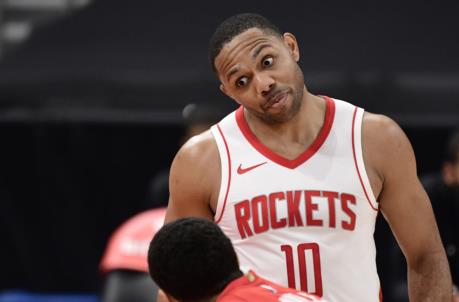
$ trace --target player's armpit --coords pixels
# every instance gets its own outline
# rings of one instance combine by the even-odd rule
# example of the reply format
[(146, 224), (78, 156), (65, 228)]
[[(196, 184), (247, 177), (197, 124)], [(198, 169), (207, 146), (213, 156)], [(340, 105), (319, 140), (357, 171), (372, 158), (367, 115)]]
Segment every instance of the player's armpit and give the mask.
[(370, 164), (370, 169), (374, 169), (380, 177), (381, 183), (381, 189), (378, 200), (380, 205), (380, 209), (390, 226), (407, 260), (409, 276), (409, 292), (411, 301), (451, 301), (451, 279), (448, 264), (429, 199), (417, 176), (416, 161), (412, 147), (407, 137), (396, 123), (388, 118), (383, 116), (369, 114), (364, 117), (363, 144), (371, 144), (372, 154), (367, 154)]
[(216, 188), (219, 188), (220, 174), (220, 161), (217, 146), (210, 131), (207, 131), (190, 139), (179, 151), (175, 157), (170, 170), (169, 185), (170, 196), (165, 221), (165, 223), (184, 217), (189, 217), (189, 216), (213, 218), (212, 208), (210, 203), (214, 198)]

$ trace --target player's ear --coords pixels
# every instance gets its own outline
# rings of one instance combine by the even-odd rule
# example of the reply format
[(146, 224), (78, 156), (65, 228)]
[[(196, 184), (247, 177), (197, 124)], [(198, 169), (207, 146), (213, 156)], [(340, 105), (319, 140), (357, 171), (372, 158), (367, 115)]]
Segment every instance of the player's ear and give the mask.
[(229, 97), (232, 98), (231, 94), (229, 92), (223, 84), (222, 82), (219, 87), (222, 92)]
[(171, 296), (170, 295), (165, 293), (162, 289), (159, 289), (156, 298), (156, 302), (174, 302), (178, 301), (176, 300)]
[(296, 62), (298, 62), (300, 57), (299, 49), (297, 41), (295, 37), (292, 33), (286, 32), (282, 36), (284, 44), (286, 45), (290, 52), (293, 58)]
[(235, 101), (239, 104), (241, 103), (237, 100), (237, 99), (233, 97), (223, 84), (221, 83), (219, 87), (222, 92), (229, 97)]
[(228, 95), (228, 94), (224, 85), (221, 83), (219, 87), (222, 92), (226, 95)]
[(163, 292), (163, 297), (162, 295), (161, 299), (158, 299), (157, 302), (180, 302), (174, 298), (170, 295)]

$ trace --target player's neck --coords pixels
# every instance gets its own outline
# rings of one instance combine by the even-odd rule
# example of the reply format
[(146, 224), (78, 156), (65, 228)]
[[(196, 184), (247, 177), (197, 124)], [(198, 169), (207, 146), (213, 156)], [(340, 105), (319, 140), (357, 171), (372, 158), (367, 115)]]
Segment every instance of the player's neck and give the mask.
[[(278, 124), (267, 124), (258, 119), (249, 117), (247, 118), (250, 128), (261, 142), (274, 151), (276, 151), (276, 145), (280, 144), (285, 145), (289, 145), (296, 144), (299, 149), (304, 148), (304, 151), (311, 144), (317, 136), (323, 126), (325, 117), (326, 105), (326, 101), (322, 98), (311, 94), (305, 89), (302, 103), (298, 112), (293, 118), (286, 122)], [(288, 157), (291, 156), (284, 154)]]

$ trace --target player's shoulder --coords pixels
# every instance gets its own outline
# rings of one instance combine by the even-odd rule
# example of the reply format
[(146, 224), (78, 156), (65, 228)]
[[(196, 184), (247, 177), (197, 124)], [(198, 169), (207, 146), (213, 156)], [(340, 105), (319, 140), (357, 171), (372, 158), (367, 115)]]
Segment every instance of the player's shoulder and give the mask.
[(202, 133), (192, 137), (182, 146), (176, 155), (172, 164), (171, 173), (177, 169), (185, 169), (189, 172), (197, 173), (203, 169), (210, 169), (214, 166), (218, 165), (219, 160), (218, 148), (210, 129)]
[(363, 117), (362, 124), (362, 131), (364, 136), (364, 140), (368, 140), (377, 145), (387, 146), (386, 147), (406, 142), (407, 138), (404, 132), (398, 124), (394, 120), (389, 117), (384, 115), (365, 112)]
[(373, 130), (377, 129), (380, 130), (382, 129), (395, 130), (393, 129), (399, 127), (397, 123), (394, 120), (387, 116), (382, 114), (377, 114), (366, 111), (364, 113), (362, 122), (364, 127), (369, 128)]
[(400, 126), (392, 119), (384, 115), (365, 112), (362, 122), (362, 142), (364, 154), (368, 161), (372, 161), (381, 166), (388, 166), (390, 161), (397, 162), (404, 158), (410, 158), (414, 156), (412, 148), (408, 138)]
[(218, 148), (213, 135), (210, 129), (200, 134), (196, 135), (192, 137), (181, 147), (176, 156), (176, 158), (184, 158), (192, 160), (197, 160), (204, 157), (204, 158), (214, 153), (218, 152)]

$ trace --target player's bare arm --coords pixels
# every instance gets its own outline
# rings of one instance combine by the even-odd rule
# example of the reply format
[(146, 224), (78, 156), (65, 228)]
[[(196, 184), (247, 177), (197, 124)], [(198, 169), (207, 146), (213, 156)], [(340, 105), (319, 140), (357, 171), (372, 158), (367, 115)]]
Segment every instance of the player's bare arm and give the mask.
[[(165, 220), (165, 224), (180, 218), (193, 216), (196, 217), (205, 217), (213, 220), (213, 213), (215, 208), (220, 182), (220, 159), (218, 153), (218, 149), (210, 130), (191, 138), (185, 143), (176, 155), (171, 166), (169, 181), (169, 187), (170, 195)], [(159, 290), (157, 300), (162, 302), (175, 301), (172, 297), (167, 297), (162, 290)]]
[(170, 197), (165, 220), (165, 223), (175, 220), (179, 218), (192, 216), (213, 219), (213, 214), (220, 184), (220, 160), (216, 144), (210, 130), (205, 132), (192, 138), (186, 143), (183, 146), (177, 154), (171, 166), (169, 182)]
[(416, 161), (410, 142), (397, 124), (387, 117), (366, 113), (363, 120), (363, 147), (364, 157), (373, 189), (379, 202), (381, 211), (391, 228), (405, 256), (408, 267), (408, 288), (410, 301), (452, 301), (452, 293), (451, 278), (448, 264), (429, 199), (417, 176)]

